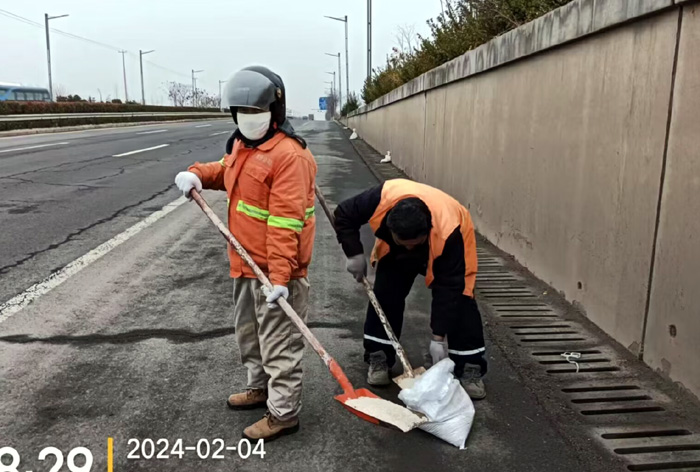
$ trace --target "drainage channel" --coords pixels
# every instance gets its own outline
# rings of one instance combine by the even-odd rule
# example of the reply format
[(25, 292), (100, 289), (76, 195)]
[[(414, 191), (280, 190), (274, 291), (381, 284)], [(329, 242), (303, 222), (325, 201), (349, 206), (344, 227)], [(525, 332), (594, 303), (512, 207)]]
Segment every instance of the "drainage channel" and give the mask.
[(642, 367), (633, 363), (608, 341), (585, 326), (580, 314), (572, 314), (573, 310), (561, 308), (562, 300), (552, 301), (541, 282), (523, 273), (522, 268), (501, 256), (486, 243), (478, 247), (479, 269), (476, 286), (477, 299), (490, 319), (511, 342), (518, 346), (524, 363), (547, 380), (539, 385), (551, 385), (552, 392), (542, 392), (549, 400), (556, 398), (570, 415), (603, 450), (620, 460), (628, 471), (700, 471), (700, 432), (695, 421), (679, 414), (678, 407), (669, 396), (656, 387), (649, 377), (653, 373), (638, 374)]

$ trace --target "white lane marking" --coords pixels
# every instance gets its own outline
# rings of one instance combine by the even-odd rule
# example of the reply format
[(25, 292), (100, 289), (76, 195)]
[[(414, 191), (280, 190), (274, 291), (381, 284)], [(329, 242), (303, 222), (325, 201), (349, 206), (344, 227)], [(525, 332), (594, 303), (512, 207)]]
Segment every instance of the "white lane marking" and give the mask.
[(223, 134), (229, 133), (228, 129), (227, 131), (218, 132), (210, 134), (210, 136), (215, 136)]
[(90, 251), (49, 276), (40, 282), (35, 284), (6, 302), (0, 305), (0, 324), (43, 295), (49, 292), (120, 245), (136, 235), (188, 201), (186, 197), (180, 197), (147, 217), (113, 238)]
[(131, 155), (138, 153), (144, 152), (161, 148), (169, 146), (169, 144), (160, 144), (162, 145), (155, 146), (148, 148), (141, 149), (128, 152), (115, 155), (112, 156), (114, 157), (121, 157)]
[(202, 124), (204, 125), (198, 125), (194, 127), (196, 128), (201, 128), (213, 126), (210, 124)]
[(8, 149), (4, 150), (0, 150), (0, 153), (4, 153), (8, 152), (19, 151), (35, 149), (48, 147), (53, 146), (66, 145), (70, 143), (68, 142), (61, 142), (57, 143), (54, 143), (38, 145), (24, 147), (18, 148)]
[(161, 130), (156, 130), (141, 132), (135, 133), (138, 135), (143, 135), (157, 133), (166, 132), (169, 130), (165, 129), (159, 129)]

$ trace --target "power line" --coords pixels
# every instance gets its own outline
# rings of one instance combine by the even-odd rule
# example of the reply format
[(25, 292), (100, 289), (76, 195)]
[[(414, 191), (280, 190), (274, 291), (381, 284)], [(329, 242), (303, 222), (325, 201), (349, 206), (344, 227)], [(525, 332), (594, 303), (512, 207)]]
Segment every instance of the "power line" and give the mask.
[[(69, 38), (85, 42), (94, 45), (109, 49), (118, 52), (120, 52), (124, 49), (77, 35), (53, 28), (50, 28), (51, 31)], [(0, 9), (0, 15), (16, 20), (29, 25), (44, 29), (44, 25), (6, 10)], [(173, 70), (150, 61), (144, 61), (152, 66), (160, 69), (164, 71), (184, 77), (189, 78), (187, 74)], [(134, 53), (129, 52), (127, 53), (135, 58), (138, 56)]]
[[(87, 38), (53, 28), (50, 28), (51, 31), (58, 34), (74, 39), (89, 43), (102, 47), (110, 49), (118, 52), (120, 48)], [(46, 27), (43, 24), (15, 14), (6, 10), (0, 9), (0, 14), (9, 18), (43, 29)]]

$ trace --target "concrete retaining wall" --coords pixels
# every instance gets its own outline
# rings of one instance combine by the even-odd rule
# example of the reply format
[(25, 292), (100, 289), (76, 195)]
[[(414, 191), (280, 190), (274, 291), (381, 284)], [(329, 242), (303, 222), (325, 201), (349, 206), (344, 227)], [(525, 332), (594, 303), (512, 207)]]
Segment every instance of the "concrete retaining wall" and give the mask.
[(578, 0), (426, 74), (361, 109), (349, 119), (349, 126), (377, 150), (392, 152), (393, 162), (414, 178), (447, 191), (468, 206), (479, 231), (581, 307), (595, 323), (649, 363), (700, 396), (700, 371), (693, 360), (700, 358), (700, 344), (692, 341), (700, 332), (700, 290), (692, 290), (700, 278), (700, 218), (700, 176), (700, 7), (697, 3), (666, 0)]

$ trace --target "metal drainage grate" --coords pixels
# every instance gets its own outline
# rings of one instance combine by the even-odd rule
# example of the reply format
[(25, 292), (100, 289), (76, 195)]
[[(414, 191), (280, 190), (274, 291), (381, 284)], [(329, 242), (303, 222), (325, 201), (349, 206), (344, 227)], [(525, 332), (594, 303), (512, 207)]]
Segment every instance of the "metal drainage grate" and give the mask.
[(628, 462), (627, 469), (631, 471), (695, 471), (700, 470), (700, 437), (687, 429), (670, 427), (660, 428), (632, 426), (625, 428), (608, 428), (599, 433), (600, 441), (613, 452)]
[[(477, 294), (481, 302), (489, 306), (499, 322), (504, 323), (510, 336), (530, 352), (530, 356), (546, 376), (557, 379), (561, 398), (578, 414), (582, 423), (589, 425), (602, 446), (624, 461), (629, 471), (700, 471), (700, 436), (683, 426), (683, 422), (664, 406), (669, 400), (661, 393), (632, 380), (616, 353), (577, 322), (564, 319), (558, 311), (539, 296), (534, 284), (506, 266), (505, 261), (487, 249), (478, 248), (479, 270), (477, 277)], [(574, 351), (581, 354), (575, 364), (560, 355), (566, 351)]]

